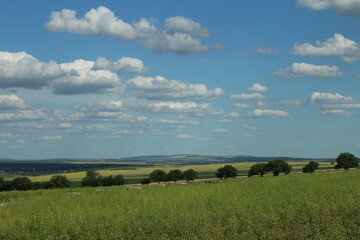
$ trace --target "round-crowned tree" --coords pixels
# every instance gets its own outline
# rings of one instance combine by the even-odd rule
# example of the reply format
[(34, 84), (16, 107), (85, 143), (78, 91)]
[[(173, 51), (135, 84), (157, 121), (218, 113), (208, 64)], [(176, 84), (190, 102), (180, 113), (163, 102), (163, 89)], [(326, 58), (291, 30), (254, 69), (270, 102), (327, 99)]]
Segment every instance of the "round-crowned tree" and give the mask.
[(319, 165), (320, 164), (314, 161), (309, 161), (309, 163), (305, 165), (306, 166), (302, 168), (304, 169), (302, 169), (304, 173), (310, 173), (312, 174), (318, 167)]
[(49, 186), (50, 184), (51, 188), (69, 188), (71, 186), (71, 182), (68, 180), (66, 176), (62, 175), (55, 175), (51, 177), (49, 181)]
[(180, 180), (184, 178), (182, 171), (178, 169), (174, 169), (176, 170), (170, 170), (168, 174), (168, 179), (169, 181), (173, 181), (178, 182), (176, 181)]
[(225, 165), (225, 166), (218, 169), (217, 170), (216, 177), (221, 178), (219, 179), (228, 178), (235, 178), (237, 175), (237, 169), (231, 165)]
[(248, 177), (250, 177), (254, 175), (257, 175), (263, 177), (263, 176), (266, 172), (266, 165), (268, 164), (264, 163), (257, 163), (251, 166), (249, 171), (248, 172)]
[(189, 169), (185, 171), (184, 170), (183, 175), (186, 181), (191, 181), (196, 179), (197, 177), (198, 179), (198, 172), (193, 169)]
[(289, 174), (291, 171), (292, 167), (286, 162), (282, 159), (274, 159), (276, 160), (269, 161), (265, 167), (267, 172), (272, 171), (274, 175), (274, 176), (278, 176), (281, 173)]
[(150, 174), (149, 179), (153, 182), (158, 182), (158, 183), (167, 181), (167, 175), (164, 170), (158, 169), (159, 170), (155, 170)]
[(346, 170), (348, 170), (350, 168), (356, 168), (359, 166), (359, 162), (357, 158), (352, 154), (348, 152), (344, 152), (346, 153), (340, 153), (336, 160), (337, 164), (335, 167), (335, 169), (338, 169), (343, 168)]

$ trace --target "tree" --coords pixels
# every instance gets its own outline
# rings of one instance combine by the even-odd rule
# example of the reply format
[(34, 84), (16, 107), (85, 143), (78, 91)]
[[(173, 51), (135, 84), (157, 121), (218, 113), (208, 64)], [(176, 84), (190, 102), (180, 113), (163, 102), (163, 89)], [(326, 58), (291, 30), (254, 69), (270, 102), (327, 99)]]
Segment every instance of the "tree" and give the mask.
[(32, 187), (32, 183), (30, 179), (26, 177), (17, 177), (11, 181), (12, 185), (12, 189), (15, 190), (23, 191), (30, 190)]
[(168, 179), (171, 181), (175, 181), (176, 183), (179, 179), (180, 180), (184, 178), (182, 171), (178, 169), (174, 169), (176, 170), (170, 170), (168, 174)]
[(110, 176), (104, 177), (102, 177), (102, 186), (110, 186), (114, 185), (113, 182), (113, 178), (111, 174)]
[(311, 174), (318, 168), (319, 164), (317, 162), (313, 161), (309, 161), (309, 163), (304, 166), (306, 167), (303, 167), (303, 172), (306, 173), (311, 173)]
[(49, 185), (53, 188), (69, 188), (71, 186), (71, 182), (68, 180), (66, 176), (62, 175), (55, 175), (51, 177), (49, 181)]
[(272, 171), (274, 175), (274, 176), (278, 176), (281, 173), (289, 174), (292, 168), (288, 163), (281, 159), (274, 159), (276, 160), (269, 161), (266, 166), (266, 168), (265, 166), (266, 172)]
[(346, 153), (340, 153), (336, 160), (337, 164), (335, 167), (335, 169), (338, 169), (343, 168), (346, 170), (348, 170), (350, 168), (357, 168), (359, 165), (358, 159), (352, 154), (348, 152), (344, 152)]
[(159, 183), (163, 181), (165, 182), (167, 180), (166, 178), (167, 176), (164, 170), (158, 169), (159, 170), (155, 170), (150, 174), (149, 179), (154, 182), (158, 182)]
[(198, 179), (198, 172), (193, 169), (189, 169), (185, 171), (184, 170), (183, 175), (186, 181), (191, 181), (196, 179), (197, 177)]
[(102, 184), (102, 176), (97, 172), (93, 170), (90, 170), (86, 172), (86, 176), (82, 179), (82, 183), (81, 181), (82, 186), (89, 186), (94, 187), (101, 186)]
[(221, 178), (219, 179), (227, 178), (231, 178), (229, 177), (235, 178), (237, 175), (237, 169), (231, 165), (225, 165), (225, 166), (218, 169), (217, 170), (216, 177)]
[(117, 176), (116, 174), (113, 178), (113, 185), (123, 185), (127, 182), (126, 181), (123, 175), (119, 174)]
[(150, 182), (151, 182), (149, 178), (143, 178), (141, 181), (142, 186), (143, 185), (148, 184), (150, 184)]
[(3, 185), (5, 181), (4, 178), (0, 176), (0, 192), (3, 191)]
[(249, 171), (248, 172), (248, 177), (250, 177), (254, 175), (257, 175), (263, 177), (263, 175), (267, 172), (266, 169), (267, 164), (265, 163), (257, 163), (251, 166)]

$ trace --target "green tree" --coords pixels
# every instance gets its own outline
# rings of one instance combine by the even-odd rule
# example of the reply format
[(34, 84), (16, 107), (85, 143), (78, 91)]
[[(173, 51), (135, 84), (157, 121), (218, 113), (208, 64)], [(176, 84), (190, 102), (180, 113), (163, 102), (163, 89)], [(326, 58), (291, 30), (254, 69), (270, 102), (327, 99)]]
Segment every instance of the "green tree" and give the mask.
[(158, 169), (159, 170), (155, 170), (150, 174), (149, 178), (151, 181), (160, 183), (161, 182), (165, 182), (167, 179), (167, 175), (164, 170)]
[(151, 182), (149, 178), (143, 178), (141, 181), (142, 186), (143, 185), (148, 184), (150, 184), (150, 182)]
[(274, 176), (278, 176), (281, 173), (289, 174), (291, 171), (292, 167), (286, 162), (282, 159), (274, 159), (276, 160), (269, 161), (266, 166), (266, 168), (265, 166), (266, 172), (272, 171), (274, 175)]
[(196, 179), (197, 177), (198, 179), (198, 172), (193, 169), (189, 169), (185, 171), (184, 170), (183, 175), (186, 181), (191, 181)]
[(81, 181), (82, 186), (89, 186), (94, 187), (101, 186), (102, 184), (102, 176), (97, 172), (93, 170), (90, 170), (86, 172), (86, 176), (82, 179), (82, 183)]
[(32, 183), (30, 179), (26, 177), (17, 177), (11, 181), (12, 185), (12, 189), (15, 190), (23, 191), (30, 190), (32, 187)]
[(168, 179), (171, 181), (175, 181), (176, 183), (179, 179), (180, 180), (184, 178), (182, 171), (178, 169), (174, 169), (176, 170), (170, 170), (168, 174)]
[(266, 168), (267, 164), (265, 163), (257, 163), (251, 166), (249, 171), (248, 172), (248, 177), (250, 177), (254, 175), (257, 175), (263, 177), (263, 176), (266, 172)]
[(62, 175), (55, 175), (51, 177), (49, 181), (49, 185), (53, 188), (69, 188), (71, 186), (71, 182), (68, 180), (66, 176)]
[(113, 182), (113, 178), (111, 174), (110, 176), (104, 177), (102, 177), (102, 186), (110, 186), (114, 185)]
[(218, 169), (217, 170), (216, 177), (221, 178), (219, 179), (228, 178), (235, 178), (237, 175), (237, 169), (231, 165), (225, 165), (225, 166)]
[(0, 192), (3, 191), (3, 185), (5, 181), (4, 178), (0, 176)]
[(113, 178), (113, 185), (123, 185), (127, 182), (126, 181), (123, 175), (119, 174), (117, 176), (116, 174)]
[(306, 166), (302, 168), (304, 169), (302, 169), (304, 173), (310, 173), (312, 174), (318, 167), (319, 165), (320, 164), (314, 161), (309, 161), (309, 163), (305, 165)]
[(338, 169), (343, 168), (346, 170), (348, 170), (350, 168), (356, 168), (359, 166), (359, 162), (357, 158), (352, 154), (348, 152), (344, 152), (346, 153), (340, 153), (336, 160), (337, 164), (335, 167), (335, 169)]

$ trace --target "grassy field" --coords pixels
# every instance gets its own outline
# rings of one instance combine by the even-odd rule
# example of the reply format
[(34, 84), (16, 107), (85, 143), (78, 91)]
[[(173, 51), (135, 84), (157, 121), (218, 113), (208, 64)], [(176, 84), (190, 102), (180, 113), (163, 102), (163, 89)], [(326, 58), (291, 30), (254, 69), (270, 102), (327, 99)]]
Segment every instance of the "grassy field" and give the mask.
[[(217, 184), (172, 185), (165, 187), (148, 187), (138, 190), (128, 190), (124, 187), (92, 188), (52, 190), (43, 190), (24, 192), (0, 192), (0, 239), (198, 239), (344, 239), (360, 239), (360, 170), (349, 171), (334, 171), (327, 173), (282, 175), (278, 177), (256, 177), (222, 181)], [(78, 191), (80, 195), (69, 195), (68, 191)]]
[[(148, 177), (151, 172), (156, 169), (162, 169), (166, 172), (173, 169), (179, 169), (183, 171), (192, 168), (198, 172), (201, 179), (214, 178), (217, 169), (227, 164), (225, 163), (218, 163), (214, 164), (208, 164), (186, 165), (163, 165), (147, 167), (138, 167), (133, 169), (123, 170), (101, 170), (97, 171), (103, 176), (106, 176), (120, 174), (124, 175), (128, 183), (139, 183), (143, 177)], [(240, 162), (238, 163), (229, 163), (239, 170), (239, 176), (246, 176), (251, 165), (255, 164), (255, 162)], [(80, 180), (86, 176), (86, 172), (75, 172), (73, 173), (68, 173), (64, 174), (70, 181), (77, 182), (82, 181)], [(293, 171), (296, 172), (301, 171), (307, 162), (300, 161), (298, 162), (290, 162), (289, 164), (293, 167)], [(30, 177), (31, 181), (37, 182), (48, 181), (52, 175), (44, 175), (42, 176)], [(333, 167), (330, 162), (319, 162), (319, 171), (323, 171)]]

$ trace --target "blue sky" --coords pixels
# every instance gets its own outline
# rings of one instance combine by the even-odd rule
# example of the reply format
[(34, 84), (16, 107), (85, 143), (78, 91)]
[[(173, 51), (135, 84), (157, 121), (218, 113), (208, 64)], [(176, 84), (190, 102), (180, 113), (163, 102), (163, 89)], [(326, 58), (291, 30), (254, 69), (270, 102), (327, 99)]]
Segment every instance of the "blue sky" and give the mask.
[(360, 156), (360, 111), (360, 0), (322, 0), (186, 1), (177, 2), (163, 0), (155, 1), (136, 0), (130, 1), (27, 1), (13, 0), (1, 2), (0, 16), (0, 158), (40, 159), (45, 158), (115, 158), (129, 156), (171, 154), (242, 155), (270, 156), (335, 157), (340, 153), (348, 151)]

